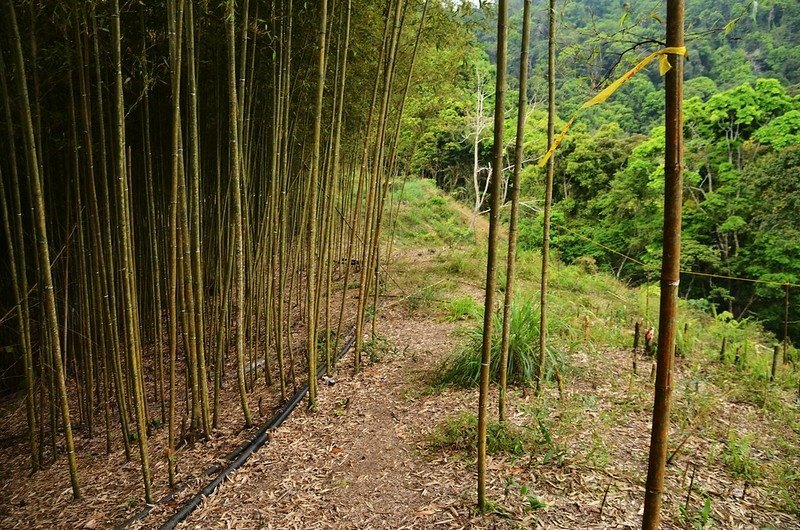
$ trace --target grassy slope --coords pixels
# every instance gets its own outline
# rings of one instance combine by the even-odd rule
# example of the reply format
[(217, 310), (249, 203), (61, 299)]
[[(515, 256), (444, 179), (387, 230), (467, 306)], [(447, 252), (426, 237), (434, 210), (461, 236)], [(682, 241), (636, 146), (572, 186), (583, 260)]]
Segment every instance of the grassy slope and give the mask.
[[(679, 357), (674, 386), (672, 450), (678, 450), (667, 488), (684, 488), (667, 507), (667, 520), (677, 524), (735, 521), (736, 508), (800, 514), (800, 412), (795, 400), (799, 379), (791, 364), (779, 367), (776, 383), (768, 382), (774, 337), (765, 333), (756, 322), (739, 322), (701, 312), (682, 299), (679, 305)], [(547, 446), (547, 455), (559, 454), (594, 471), (599, 469), (612, 476), (625, 475), (630, 482), (641, 485), (642, 453), (635, 462), (624, 462), (635, 455), (618, 439), (627, 428), (637, 427), (631, 435), (646, 439), (652, 400), (651, 359), (639, 357), (637, 375), (632, 374), (630, 353), (634, 321), (657, 326), (658, 286), (632, 288), (605, 274), (555, 262), (551, 266), (550, 328), (552, 347), (560, 349), (568, 364), (563, 398), (530, 404), (525, 392), (517, 411), (538, 430), (537, 440)], [(427, 260), (427, 266), (405, 271), (400, 257), (393, 282), (409, 295), (405, 303), (431, 317), (463, 320), (465, 327), (474, 329), (480, 322), (487, 222), (440, 192), (430, 180), (410, 180), (403, 189), (395, 243), (400, 253), (412, 253)], [(531, 251), (518, 253), (518, 296), (538, 298), (540, 257)], [(686, 497), (690, 462), (697, 475), (691, 509), (681, 509)], [(447, 446), (447, 432), (468, 432), (468, 415), (452, 420), (465, 422), (466, 429), (444, 426), (434, 446)], [(720, 362), (720, 343), (727, 337), (726, 362)], [(736, 492), (754, 502), (736, 502)], [(500, 286), (506, 277), (501, 269)], [(733, 364), (738, 350), (739, 365)], [(456, 449), (463, 441), (453, 440)]]

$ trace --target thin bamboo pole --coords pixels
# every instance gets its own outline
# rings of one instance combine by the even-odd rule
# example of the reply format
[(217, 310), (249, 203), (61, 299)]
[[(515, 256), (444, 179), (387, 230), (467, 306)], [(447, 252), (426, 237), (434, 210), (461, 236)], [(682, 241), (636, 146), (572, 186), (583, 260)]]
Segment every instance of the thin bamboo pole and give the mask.
[(317, 67), (317, 82), (314, 125), (311, 170), (308, 201), (307, 268), (307, 340), (309, 400), (309, 408), (315, 408), (317, 395), (317, 329), (318, 319), (316, 299), (317, 251), (317, 202), (320, 173), (320, 157), (323, 98), (325, 79), (327, 15), (328, 4), (327, 0), (321, 0), (319, 4), (320, 13), (319, 17)]
[(125, 120), (121, 52), (121, 34), (119, 0), (115, 0), (113, 5), (112, 28), (112, 45), (115, 68), (115, 110), (117, 139), (116, 168), (119, 184), (117, 188), (120, 209), (118, 227), (120, 237), (123, 298), (126, 313), (125, 328), (133, 392), (134, 408), (137, 425), (141, 465), (145, 492), (145, 502), (152, 503), (152, 496), (146, 426), (147, 422), (141, 370), (141, 346), (138, 330), (139, 322), (135, 286), (132, 233), (130, 218), (128, 190), (128, 171), (126, 153)]
[(12, 116), (10, 106), (10, 100), (6, 80), (5, 61), (0, 53), (0, 82), (2, 93), (11, 171), (11, 192), (13, 197), (14, 217), (14, 238), (11, 234), (12, 230), (4, 189), (0, 189), (3, 202), (4, 223), (9, 259), (11, 265), (12, 287), (17, 307), (16, 307), (20, 330), (21, 344), (23, 351), (23, 363), (25, 374), (26, 398), (26, 416), (28, 424), (28, 437), (31, 454), (31, 468), (34, 473), (40, 467), (39, 446), (36, 435), (37, 425), (36, 417), (35, 380), (31, 338), (26, 256), (25, 255), (19, 180)]
[[(104, 308), (106, 313), (107, 335), (112, 365), (112, 371), (123, 443), (127, 462), (131, 459), (130, 443), (129, 410), (127, 397), (125, 391), (125, 379), (122, 371), (121, 346), (118, 317), (116, 280), (117, 258), (114, 253), (114, 233), (111, 222), (110, 192), (108, 184), (108, 154), (103, 95), (103, 78), (101, 73), (100, 36), (94, 2), (91, 8), (92, 31), (94, 36), (93, 43), (93, 51), (95, 62), (97, 109), (100, 146), (100, 178), (105, 218), (103, 237), (105, 263), (104, 276)], [(93, 202), (97, 204), (96, 198)]]
[(230, 121), (229, 142), (230, 142), (231, 190), (233, 195), (234, 249), (236, 262), (234, 280), (232, 288), (234, 292), (233, 313), (236, 323), (236, 345), (238, 384), (241, 404), (246, 426), (251, 427), (252, 421), (245, 386), (245, 374), (244, 365), (245, 345), (244, 341), (245, 335), (244, 295), (245, 287), (245, 268), (242, 195), (241, 176), (240, 149), (238, 143), (238, 128), (237, 124), (238, 108), (235, 61), (236, 57), (235, 47), (234, 0), (228, 0), (226, 4), (226, 27), (228, 51), (228, 77)]
[(491, 185), (490, 219), (487, 260), (482, 346), (481, 355), (480, 388), (478, 412), (478, 509), (482, 512), (487, 509), (486, 490), (486, 460), (488, 415), (487, 406), (489, 390), (489, 371), (491, 358), (494, 304), (496, 285), (497, 242), (500, 225), (501, 190), (503, 161), (504, 116), (507, 62), (508, 10), (507, 0), (498, 0), (497, 48), (497, 69), (494, 116), (493, 175)]
[[(189, 259), (192, 266), (192, 284), (196, 349), (198, 363), (201, 422), (205, 436), (210, 436), (211, 428), (206, 370), (204, 311), (204, 288), (202, 264), (200, 201), (200, 164), (198, 114), (198, 90), (197, 75), (195, 71), (195, 50), (193, 2), (189, 2), (186, 10), (187, 54), (187, 70), (189, 97), (190, 178), (191, 200), (193, 207), (191, 223), (191, 242), (188, 233), (186, 239), (191, 249)], [(187, 221), (188, 226), (188, 206), (185, 206)]]
[[(683, 117), (682, 111), (683, 91), (683, 56), (672, 55), (673, 68), (666, 74), (665, 85), (666, 124), (665, 141), (665, 185), (662, 265), (657, 364), (653, 416), (642, 528), (646, 530), (659, 529), (668, 443), (670, 407), (672, 385), (672, 368), (675, 344), (677, 301), (680, 272), (681, 217), (682, 205)], [(667, 0), (667, 47), (680, 47), (684, 45), (684, 0)]]
[(531, 11), (531, 0), (524, 0), (522, 38), (520, 56), (519, 89), (515, 151), (511, 200), (511, 206), (507, 260), (506, 283), (504, 297), (500, 356), (498, 417), (501, 422), (505, 420), (506, 402), (507, 374), (511, 312), (514, 290), (517, 239), (518, 231), (520, 174), (524, 152), (524, 137), (527, 107), (528, 48), (529, 42)]
[[(544, 373), (544, 367), (546, 360), (547, 334), (547, 303), (550, 250), (550, 235), (554, 171), (555, 167), (555, 153), (548, 160), (546, 172), (546, 182), (543, 227), (543, 238), (540, 289), (540, 314), (538, 363), (537, 365), (535, 394), (540, 393)], [(550, 0), (548, 13), (549, 19), (548, 48), (548, 102), (547, 145), (548, 151), (554, 142), (554, 126), (556, 117), (555, 96), (555, 80), (556, 66), (555, 62), (556, 44), (556, 0)]]
[(46, 330), (52, 351), (53, 367), (57, 381), (61, 413), (63, 424), (73, 498), (80, 499), (80, 490), (77, 471), (77, 462), (72, 432), (64, 369), (62, 362), (55, 297), (46, 225), (45, 206), (39, 169), (36, 140), (34, 134), (20, 35), (13, 3), (6, 1), (6, 12), (11, 29), (13, 50), (13, 58), (17, 73), (17, 87), (21, 101), (21, 115), (32, 190), (37, 246), (42, 276), (41, 280), (42, 284), (46, 318)]

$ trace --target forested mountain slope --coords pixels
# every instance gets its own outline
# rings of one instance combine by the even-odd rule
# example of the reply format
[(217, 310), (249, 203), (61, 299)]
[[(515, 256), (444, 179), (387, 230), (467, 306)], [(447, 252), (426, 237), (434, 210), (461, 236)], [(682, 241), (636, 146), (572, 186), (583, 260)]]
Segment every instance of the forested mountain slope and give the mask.
[[(781, 0), (757, 2), (689, 2), (687, 6), (687, 50), (685, 97), (685, 151), (683, 267), (686, 272), (680, 294), (710, 309), (727, 310), (738, 318), (755, 317), (780, 334), (785, 320), (790, 322), (789, 336), (797, 337), (800, 272), (800, 246), (796, 219), (800, 209), (800, 97), (798, 93), (800, 50), (800, 4)], [(556, 155), (553, 244), (567, 263), (583, 257), (633, 282), (654, 281), (660, 263), (663, 175), (663, 83), (655, 66), (638, 73), (606, 102), (581, 114)], [(485, 117), (492, 106), (494, 35), (493, 9), (489, 5), (465, 10), (464, 17), (474, 29), (470, 59), (450, 83), (450, 98), (441, 98), (435, 110), (427, 102), (423, 129), (406, 143), (412, 168), (436, 179), (439, 185), (482, 209), (481, 198), (490, 174), (491, 124)], [(558, 3), (557, 113), (565, 121), (577, 107), (649, 53), (663, 47), (664, 2), (626, 2), (597, 0)], [(524, 204), (520, 244), (534, 249), (541, 244), (539, 208), (543, 199), (543, 172), (533, 164), (545, 151), (546, 5), (536, 0), (531, 48), (530, 113), (526, 129), (522, 190)], [(511, 79), (517, 74), (522, 1), (514, 1), (510, 17)], [(512, 138), (516, 93), (512, 92), (506, 114), (506, 137)], [(513, 143), (506, 146), (507, 161), (513, 160)], [(790, 316), (785, 319), (787, 296)]]

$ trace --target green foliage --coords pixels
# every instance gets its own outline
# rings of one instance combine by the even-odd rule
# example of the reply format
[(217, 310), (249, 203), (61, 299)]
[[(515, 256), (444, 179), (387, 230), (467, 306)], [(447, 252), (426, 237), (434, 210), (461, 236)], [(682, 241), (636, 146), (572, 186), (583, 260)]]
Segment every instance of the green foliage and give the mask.
[[(777, 79), (760, 79), (709, 96), (700, 89), (712, 89), (712, 80), (697, 81), (698, 95), (686, 103), (686, 160), (681, 268), (703, 274), (752, 278), (776, 283), (724, 282), (711, 276), (684, 276), (680, 294), (703, 300), (706, 308), (727, 309), (738, 315), (743, 309), (765, 321), (775, 332), (782, 328), (782, 282), (796, 283), (800, 276), (800, 238), (793, 212), (800, 211), (800, 195), (796, 175), (800, 169), (800, 118), (798, 102)], [(600, 268), (637, 283), (657, 278), (661, 262), (664, 128), (654, 128), (648, 138), (635, 141), (633, 135), (616, 132), (613, 124), (592, 137), (579, 132), (571, 135), (575, 143), (560, 150), (559, 171), (552, 242), (567, 262), (591, 257)], [(524, 249), (541, 245), (541, 216), (527, 216), (521, 220), (520, 241)], [(797, 321), (797, 310), (790, 303), (790, 321)], [(797, 337), (800, 327), (794, 323), (789, 335)]]
[(750, 483), (759, 478), (760, 474), (760, 468), (759, 464), (751, 455), (751, 445), (753, 438), (750, 434), (741, 436), (734, 432), (730, 432), (725, 447), (722, 454), (722, 460), (730, 472), (736, 477)]
[(684, 521), (693, 521), (695, 530), (702, 530), (708, 527), (711, 520), (711, 501), (710, 497), (705, 497), (703, 506), (694, 516), (690, 516), (687, 506), (683, 504), (679, 506), (681, 517)]
[(461, 212), (453, 208), (432, 181), (424, 179), (414, 179), (407, 182), (403, 191), (403, 198), (404, 204), (399, 213), (395, 234), (399, 244), (419, 246), (446, 246), (451, 247), (468, 244), (473, 240), (474, 232), (469, 223)]
[(479, 272), (485, 265), (482, 258), (484, 258), (483, 250), (476, 247), (471, 252), (457, 251), (441, 255), (436, 259), (441, 259), (447, 274), (461, 277), (466, 276), (477, 276)]
[[(474, 413), (468, 412), (463, 412), (457, 416), (448, 418), (434, 428), (427, 438), (427, 446), (432, 449), (446, 450), (473, 454), (477, 453), (477, 441), (478, 419)], [(505, 454), (517, 456), (522, 456), (535, 450), (539, 441), (535, 431), (506, 422), (490, 421), (487, 426), (487, 454)]]
[(464, 296), (451, 300), (447, 305), (447, 319), (451, 321), (476, 320), (482, 317), (483, 313), (483, 307), (470, 296)]
[[(739, 0), (722, 4), (701, 0), (687, 5), (687, 23), (704, 37), (691, 42), (686, 70), (685, 103), (685, 156), (682, 253), (681, 268), (700, 273), (794, 282), (800, 280), (800, 257), (796, 227), (798, 159), (792, 148), (800, 143), (800, 103), (794, 85), (800, 81), (800, 3), (784, 0), (755, 3)], [(583, 113), (559, 148), (556, 158), (552, 244), (566, 263), (593, 258), (599, 270), (613, 272), (624, 280), (640, 283), (656, 279), (661, 261), (664, 144), (662, 79), (654, 68), (636, 74), (611, 99)], [(413, 166), (471, 203), (472, 195), (472, 135), (477, 97), (491, 80), (494, 49), (493, 10), (464, 8), (456, 11), (475, 35), (454, 34), (460, 49), (444, 46), (425, 61), (427, 72), (437, 76), (436, 67), (448, 73), (440, 89), (427, 92), (409, 103), (417, 128), (412, 134), (418, 146)], [(602, 2), (587, 8), (579, 3), (565, 5), (561, 13), (564, 24), (559, 33), (561, 67), (557, 127), (583, 102), (640, 58), (648, 50), (634, 49), (620, 35), (630, 31), (659, 40), (663, 34), (663, 14), (657, 2)], [(707, 308), (728, 309), (737, 315), (745, 310), (778, 331), (781, 311), (779, 289), (706, 277), (683, 277), (680, 295), (703, 300)], [(543, 171), (532, 163), (544, 151), (545, 108), (533, 105), (525, 128), (521, 190), (523, 206), (518, 243), (522, 250), (539, 249), (542, 243), (541, 198), (543, 194)], [(544, 93), (546, 41), (533, 39), (530, 95)], [(479, 139), (479, 166), (488, 165), (490, 125)], [(513, 138), (515, 92), (510, 99), (504, 127)], [(510, 49), (513, 57), (519, 48), (520, 29), (510, 24)], [(452, 234), (444, 244), (458, 244), (469, 237), (443, 225)], [(431, 223), (419, 221), (414, 236), (423, 240)], [(511, 21), (521, 19), (521, 3), (511, 4)], [(444, 63), (457, 57), (464, 59), (455, 70)], [(545, 12), (545, 4), (534, 3), (534, 17)], [(796, 304), (792, 304), (790, 322), (800, 320)], [(800, 325), (794, 323), (789, 335), (800, 336)], [(519, 70), (513, 59), (510, 68), (512, 75)]]
[(787, 462), (779, 464), (776, 477), (779, 501), (785, 510), (800, 516), (800, 470), (794, 467), (791, 463)]
[(778, 150), (800, 143), (800, 110), (790, 110), (761, 127), (753, 134), (753, 138), (764, 144), (769, 145)]
[(535, 511), (543, 509), (547, 507), (547, 503), (538, 498), (535, 494), (530, 491), (530, 487), (526, 484), (520, 484), (512, 477), (506, 477), (506, 483), (504, 488), (506, 497), (512, 489), (517, 489), (519, 494), (527, 503), (526, 510)]
[[(540, 314), (537, 306), (529, 299), (515, 299), (512, 304), (509, 340), (508, 381), (511, 385), (527, 385), (535, 381), (539, 359), (538, 351)], [(437, 379), (439, 384), (463, 387), (473, 387), (479, 384), (483, 327), (480, 323), (467, 331), (468, 339), (466, 345), (458, 349), (440, 368)], [(494, 313), (494, 318), (490, 372), (491, 381), (498, 381), (500, 365), (500, 354), (502, 327), (502, 313)], [(545, 377), (550, 380), (557, 371), (563, 370), (564, 360), (562, 354), (551, 345), (547, 350), (545, 362)]]

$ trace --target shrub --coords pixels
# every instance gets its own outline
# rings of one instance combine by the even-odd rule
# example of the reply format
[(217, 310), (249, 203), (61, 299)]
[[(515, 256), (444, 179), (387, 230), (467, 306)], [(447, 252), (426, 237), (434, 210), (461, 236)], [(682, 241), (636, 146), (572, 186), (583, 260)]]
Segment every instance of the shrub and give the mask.
[(574, 265), (578, 267), (586, 273), (591, 274), (597, 274), (599, 270), (597, 263), (594, 257), (589, 255), (586, 255), (579, 257), (574, 261)]

